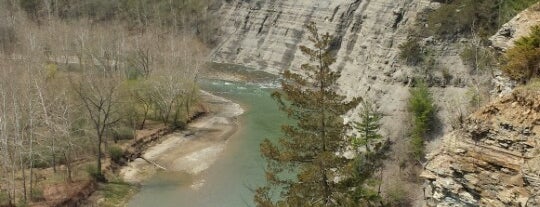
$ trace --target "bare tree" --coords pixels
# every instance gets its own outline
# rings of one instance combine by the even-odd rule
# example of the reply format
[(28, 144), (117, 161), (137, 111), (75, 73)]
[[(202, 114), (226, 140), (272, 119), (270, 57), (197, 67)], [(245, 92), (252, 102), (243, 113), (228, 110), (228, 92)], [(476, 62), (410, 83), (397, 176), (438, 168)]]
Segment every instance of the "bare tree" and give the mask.
[(72, 80), (72, 85), (88, 115), (96, 136), (96, 142), (98, 150), (97, 155), (97, 179), (101, 181), (106, 181), (102, 173), (102, 165), (101, 161), (102, 155), (102, 145), (104, 142), (106, 131), (119, 121), (117, 105), (119, 103), (118, 98), (119, 79), (117, 71), (113, 69), (115, 65), (111, 64), (111, 58), (110, 53), (105, 53), (105, 52), (100, 55), (89, 55), (96, 59), (95, 64), (91, 67), (84, 71), (84, 75), (76, 78), (78, 80)]

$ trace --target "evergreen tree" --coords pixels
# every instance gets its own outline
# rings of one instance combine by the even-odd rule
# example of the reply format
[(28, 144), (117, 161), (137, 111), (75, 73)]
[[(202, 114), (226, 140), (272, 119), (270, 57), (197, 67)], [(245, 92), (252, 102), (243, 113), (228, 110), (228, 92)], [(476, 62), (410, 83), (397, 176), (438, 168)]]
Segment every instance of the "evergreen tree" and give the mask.
[[(380, 121), (383, 115), (375, 109), (375, 105), (368, 101), (363, 101), (361, 111), (359, 112), (360, 122), (355, 122), (355, 130), (359, 132), (357, 136), (352, 138), (352, 145), (356, 151), (356, 157), (352, 163), (350, 170), (350, 176), (343, 180), (344, 184), (348, 186), (355, 186), (349, 193), (351, 198), (348, 202), (348, 206), (384, 206), (380, 195), (381, 191), (382, 177), (376, 179), (372, 176), (377, 172), (382, 173), (383, 165), (383, 161), (386, 157), (386, 153), (389, 148), (389, 142), (380, 140), (384, 137), (378, 133), (381, 126)], [(361, 150), (363, 146), (364, 150)]]
[(380, 128), (380, 121), (382, 117), (381, 114), (374, 109), (373, 104), (365, 100), (362, 104), (363, 105), (362, 109), (359, 114), (361, 121), (359, 122), (355, 122), (355, 128), (359, 133), (359, 137), (354, 137), (352, 145), (356, 148), (363, 146), (365, 147), (367, 152), (371, 152), (372, 150), (370, 145), (375, 141), (382, 138), (382, 137), (378, 132)]
[[(345, 138), (345, 132), (351, 128), (344, 124), (341, 116), (358, 105), (359, 99), (347, 101), (345, 96), (339, 95), (336, 91), (338, 87), (336, 82), (341, 73), (333, 70), (329, 67), (335, 62), (335, 58), (329, 48), (333, 38), (329, 33), (319, 34), (315, 24), (311, 23), (306, 26), (309, 32), (309, 41), (313, 43), (313, 49), (301, 45), (300, 50), (310, 58), (311, 63), (303, 64), (298, 73), (287, 70), (283, 73), (282, 91), (273, 93), (273, 97), (278, 103), (281, 110), (287, 113), (289, 118), (296, 122), (282, 127), (283, 135), (276, 144), (266, 139), (261, 145), (261, 153), (267, 161), (266, 175), (267, 185), (256, 190), (255, 200), (258, 206), (344, 206), (343, 202), (347, 199), (350, 188), (342, 182), (336, 182), (341, 178), (347, 176), (347, 167), (352, 162), (342, 156), (338, 155), (349, 144)], [(280, 200), (275, 202), (270, 194), (275, 191), (280, 191)], [(290, 176), (291, 172), (297, 176)]]
[(424, 155), (424, 140), (426, 135), (432, 128), (432, 123), (435, 118), (436, 109), (432, 95), (427, 86), (425, 82), (420, 82), (418, 85), (410, 90), (409, 109), (413, 116), (413, 126), (411, 134), (411, 150), (413, 158), (420, 160)]

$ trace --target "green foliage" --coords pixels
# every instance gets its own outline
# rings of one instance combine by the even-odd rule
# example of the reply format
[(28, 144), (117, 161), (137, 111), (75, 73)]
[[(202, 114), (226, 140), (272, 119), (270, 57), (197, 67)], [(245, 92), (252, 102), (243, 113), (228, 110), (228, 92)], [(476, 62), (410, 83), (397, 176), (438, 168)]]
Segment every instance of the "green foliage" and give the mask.
[(135, 192), (134, 187), (128, 183), (121, 181), (117, 182), (111, 182), (104, 185), (103, 186), (100, 190), (102, 192), (105, 199), (103, 203), (99, 203), (102, 204), (99, 206), (108, 207), (122, 206), (124, 205), (127, 198), (134, 192)]
[(521, 38), (515, 42), (515, 46), (507, 51), (504, 58), (504, 63), (502, 69), (505, 73), (513, 79), (521, 82), (525, 83), (532, 79), (536, 77), (540, 77), (540, 26), (533, 26), (529, 35)]
[(123, 126), (113, 129), (113, 136), (115, 141), (120, 140), (130, 140), (135, 138), (135, 130), (131, 127), (126, 126)]
[(374, 108), (373, 104), (364, 100), (362, 109), (359, 114), (361, 121), (359, 122), (355, 122), (355, 129), (359, 132), (359, 136), (352, 138), (352, 145), (357, 148), (360, 147), (365, 147), (368, 152), (371, 152), (371, 146), (373, 142), (377, 141), (383, 137), (379, 134), (380, 126), (381, 126), (380, 122), (382, 115), (378, 112)]
[[(352, 186), (346, 185), (354, 182), (333, 182), (336, 178), (350, 175), (350, 171), (351, 161), (335, 154), (348, 144), (344, 138), (349, 127), (343, 124), (342, 115), (355, 107), (359, 102), (358, 98), (348, 102), (345, 97), (339, 94), (335, 90), (340, 73), (333, 70), (329, 67), (335, 62), (335, 58), (329, 48), (333, 38), (328, 34), (319, 34), (315, 24), (308, 24), (309, 40), (314, 45), (311, 49), (302, 45), (300, 49), (312, 62), (301, 65), (301, 74), (287, 70), (283, 73), (282, 90), (273, 94), (274, 99), (278, 102), (280, 109), (288, 114), (295, 124), (282, 126), (283, 135), (277, 144), (265, 139), (261, 145), (261, 152), (267, 163), (266, 173), (267, 185), (256, 190), (255, 201), (259, 206), (341, 206), (350, 202), (357, 202), (350, 193), (352, 188), (362, 188), (358, 185)], [(281, 198), (276, 202), (269, 194), (274, 191), (280, 191)], [(295, 178), (285, 172), (294, 173)]]
[(41, 201), (45, 200), (43, 190), (34, 186), (32, 189), (31, 196), (30, 195), (31, 200), (35, 202), (37, 201)]
[(425, 57), (424, 50), (426, 49), (418, 42), (420, 41), (416, 38), (409, 38), (408, 41), (400, 45), (399, 46), (400, 51), (399, 55), (400, 59), (405, 61), (408, 65), (417, 65), (423, 61)]
[(501, 2), (500, 9), (500, 13), (499, 17), (500, 21), (499, 26), (509, 21), (510, 20), (520, 12), (527, 8), (531, 7), (534, 4), (538, 3), (538, 0), (504, 0), (502, 1)]
[(101, 170), (97, 170), (99, 169), (95, 166), (97, 165), (90, 164), (86, 166), (85, 170), (88, 175), (93, 179), (101, 182), (106, 180), (105, 176), (102, 174)]
[(490, 0), (452, 0), (442, 4), (442, 6), (428, 14), (428, 24), (432, 32), (440, 37), (453, 38), (457, 35), (470, 35), (476, 33), (483, 37), (487, 37), (495, 33), (501, 25), (505, 23), (519, 12), (527, 8), (538, 0), (500, 0), (496, 1)]
[(111, 146), (108, 148), (108, 152), (110, 157), (112, 161), (116, 163), (120, 163), (124, 154), (124, 150), (121, 148), (117, 146)]
[[(382, 118), (382, 114), (375, 109), (375, 105), (368, 101), (363, 101), (361, 110), (359, 114), (361, 121), (354, 123), (355, 127), (354, 128), (359, 132), (358, 136), (353, 138), (352, 144), (357, 150), (357, 154), (352, 164), (352, 171), (348, 173), (352, 176), (344, 180), (346, 186), (363, 186), (361, 187), (357, 187), (351, 190), (352, 200), (352, 205), (355, 206), (362, 205), (373, 206), (380, 203), (382, 199), (378, 191), (374, 190), (384, 181), (373, 178), (373, 174), (383, 168), (383, 161), (386, 157), (386, 153), (389, 145), (385, 142), (381, 142), (382, 136), (379, 132), (381, 126), (380, 121)], [(364, 147), (365, 151), (358, 150), (359, 147)]]
[(424, 140), (427, 132), (432, 128), (431, 124), (435, 117), (435, 104), (434, 106), (432, 95), (429, 89), (425, 83), (421, 82), (416, 87), (411, 89), (410, 92), (411, 96), (409, 100), (409, 110), (412, 114), (413, 122), (413, 128), (411, 134), (411, 150), (413, 158), (420, 159), (424, 154)]

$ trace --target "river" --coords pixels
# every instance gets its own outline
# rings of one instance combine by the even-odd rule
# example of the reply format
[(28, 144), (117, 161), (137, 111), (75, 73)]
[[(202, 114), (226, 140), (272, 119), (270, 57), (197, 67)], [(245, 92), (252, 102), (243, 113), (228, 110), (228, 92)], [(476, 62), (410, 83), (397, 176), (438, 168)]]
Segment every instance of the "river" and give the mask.
[[(265, 89), (261, 85), (212, 80), (205, 80), (200, 84), (203, 89), (216, 95), (224, 97), (242, 105), (245, 111), (239, 118), (239, 129), (229, 140), (223, 152), (213, 165), (200, 175), (194, 178), (184, 173), (161, 172), (142, 184), (140, 191), (129, 203), (129, 207), (231, 207), (254, 206), (252, 189), (264, 184), (264, 162), (260, 155), (259, 145), (264, 138), (275, 140), (280, 134), (280, 127), (286, 120), (286, 116), (280, 111), (270, 95), (274, 89)], [(199, 188), (193, 188), (193, 183), (202, 181), (205, 183)]]

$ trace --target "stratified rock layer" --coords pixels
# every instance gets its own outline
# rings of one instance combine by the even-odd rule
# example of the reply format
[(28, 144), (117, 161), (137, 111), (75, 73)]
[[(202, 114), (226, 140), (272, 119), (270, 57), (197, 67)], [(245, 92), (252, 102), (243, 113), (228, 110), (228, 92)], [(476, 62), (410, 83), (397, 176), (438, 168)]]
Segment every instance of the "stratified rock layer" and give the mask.
[(348, 63), (361, 62), (374, 68), (384, 65), (392, 66), (395, 58), (397, 45), (405, 40), (407, 35), (404, 25), (414, 22), (417, 13), (429, 4), (429, 0), (407, 0), (401, 1), (387, 0), (267, 0), (254, 1), (234, 0), (224, 2), (219, 12), (223, 19), (223, 29), (225, 33), (222, 42), (213, 53), (213, 60), (217, 62), (235, 63), (276, 73), (292, 66), (297, 66), (305, 60), (297, 46), (306, 43), (304, 39), (305, 24), (314, 21), (322, 31), (328, 32), (338, 37), (333, 46), (338, 52), (338, 66), (344, 68)]
[[(399, 164), (405, 159), (408, 146), (407, 134), (410, 126), (410, 116), (407, 110), (410, 87), (415, 77), (424, 76), (429, 79), (441, 122), (433, 132), (434, 137), (440, 138), (445, 131), (450, 131), (453, 117), (465, 110), (464, 106), (468, 103), (466, 86), (476, 83), (470, 75), (470, 69), (460, 59), (461, 43), (450, 43), (442, 42), (433, 37), (413, 37), (421, 39), (421, 44), (429, 46), (437, 63), (427, 71), (404, 64), (399, 58), (399, 46), (408, 40), (412, 29), (428, 29), (428, 25), (422, 25), (418, 28), (417, 15), (425, 9), (435, 9), (439, 4), (429, 0), (229, 0), (223, 1), (217, 12), (221, 17), (222, 32), (221, 41), (212, 52), (211, 58), (214, 62), (240, 65), (276, 74), (286, 69), (297, 70), (301, 64), (309, 62), (299, 49), (299, 45), (310, 45), (306, 37), (304, 24), (314, 21), (321, 32), (328, 32), (338, 38), (331, 46), (336, 53), (337, 61), (331, 68), (342, 71), (342, 75), (338, 82), (340, 93), (349, 97), (361, 97), (372, 101), (379, 106), (378, 110), (384, 114), (381, 133), (394, 142), (394, 153), (383, 179), (393, 179), (400, 176)], [(346, 117), (346, 121), (357, 119), (356, 111), (351, 111)], [(422, 196), (413, 194), (415, 203), (422, 205)], [(438, 143), (428, 144), (428, 151)], [(420, 188), (414, 184), (409, 189)], [(389, 187), (393, 187), (394, 183), (388, 183)]]
[(482, 108), (468, 118), (461, 129), (445, 136), (443, 145), (428, 156), (428, 162), (421, 176), (427, 180), (424, 194), (427, 198), (430, 206), (527, 206), (540, 206), (537, 201), (540, 188), (540, 91), (529, 89), (517, 89), (511, 94), (505, 96), (499, 100)]
[[(412, 79), (416, 76), (429, 76), (425, 73), (404, 64), (399, 59), (399, 45), (407, 41), (411, 29), (416, 27), (418, 14), (427, 8), (435, 8), (438, 4), (428, 0), (296, 0), (231, 0), (223, 2), (217, 12), (221, 17), (223, 34), (220, 42), (210, 56), (213, 62), (241, 65), (276, 74), (287, 69), (297, 70), (302, 63), (309, 62), (299, 49), (299, 45), (310, 45), (306, 37), (304, 24), (314, 21), (321, 32), (328, 32), (337, 38), (331, 47), (337, 54), (337, 62), (331, 67), (342, 71), (342, 76), (339, 80), (341, 93), (349, 97), (363, 97), (374, 101), (381, 106), (381, 112), (390, 115), (388, 123), (384, 120), (385, 129), (391, 137), (396, 139), (402, 136), (402, 125), (397, 123), (407, 123), (408, 116), (406, 112), (407, 100)], [(467, 90), (465, 86), (471, 83), (469, 68), (464, 65), (459, 56), (461, 49), (455, 46), (441, 45), (432, 37), (426, 37), (422, 40), (423, 44), (437, 45), (433, 49), (440, 59), (430, 72), (430, 82), (439, 87), (435, 90), (437, 104), (441, 107), (440, 113), (445, 117), (452, 112), (446, 111), (446, 105), (451, 105), (463, 97)], [(451, 68), (451, 80), (445, 80), (444, 68)], [(444, 123), (448, 123), (445, 118)], [(448, 128), (448, 124), (443, 127)]]

